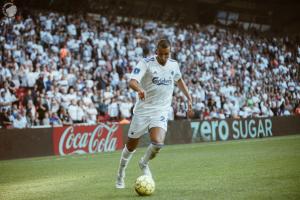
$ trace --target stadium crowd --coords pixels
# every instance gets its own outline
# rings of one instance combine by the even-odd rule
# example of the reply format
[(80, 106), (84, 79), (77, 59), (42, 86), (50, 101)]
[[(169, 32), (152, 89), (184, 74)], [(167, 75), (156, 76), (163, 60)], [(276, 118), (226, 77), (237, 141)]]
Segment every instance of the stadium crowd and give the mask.
[[(8, 127), (22, 128), (43, 125), (57, 125), (77, 123), (85, 123), (92, 124), (102, 120), (130, 120), (132, 113), (132, 109), (137, 97), (134, 91), (128, 88), (129, 74), (141, 58), (154, 54), (156, 42), (160, 37), (167, 37), (172, 43), (172, 57), (179, 62), (183, 76), (192, 94), (196, 119), (223, 119), (229, 117), (238, 118), (278, 116), (300, 114), (300, 86), (299, 82), (300, 44), (287, 37), (261, 36), (238, 30), (231, 30), (212, 25), (204, 26), (196, 24), (183, 26), (176, 24), (167, 24), (139, 19), (132, 19), (117, 17), (64, 15), (56, 13), (40, 13), (26, 16), (19, 15), (14, 19), (3, 18), (0, 31), (0, 85), (0, 94), (1, 126)], [(170, 110), (169, 119), (186, 119), (186, 105), (183, 93), (175, 92)]]

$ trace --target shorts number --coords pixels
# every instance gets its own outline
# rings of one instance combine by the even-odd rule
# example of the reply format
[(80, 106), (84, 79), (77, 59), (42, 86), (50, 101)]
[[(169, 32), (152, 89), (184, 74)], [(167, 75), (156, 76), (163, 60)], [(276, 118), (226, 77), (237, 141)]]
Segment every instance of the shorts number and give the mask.
[(161, 116), (160, 119), (160, 121), (165, 122), (167, 122), (167, 118), (166, 118), (163, 116)]

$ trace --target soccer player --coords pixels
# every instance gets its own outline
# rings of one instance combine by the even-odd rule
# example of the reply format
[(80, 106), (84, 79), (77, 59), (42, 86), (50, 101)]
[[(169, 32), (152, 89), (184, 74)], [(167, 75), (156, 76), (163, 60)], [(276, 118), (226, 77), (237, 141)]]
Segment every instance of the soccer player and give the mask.
[(139, 161), (139, 165), (144, 175), (152, 176), (151, 172), (148, 165), (149, 161), (154, 158), (163, 146), (167, 130), (167, 119), (169, 108), (171, 105), (173, 91), (175, 83), (188, 99), (188, 116), (192, 116), (192, 100), (187, 87), (182, 78), (178, 63), (174, 60), (169, 58), (171, 49), (171, 45), (169, 41), (164, 39), (158, 41), (156, 52), (157, 55), (142, 59), (132, 71), (129, 86), (138, 93), (139, 98), (134, 108), (134, 114), (128, 133), (128, 140), (122, 152), (117, 177), (116, 188), (125, 188), (124, 177), (125, 179), (125, 170), (139, 142), (139, 138), (147, 132), (149, 132), (151, 143), (148, 147), (144, 155)]

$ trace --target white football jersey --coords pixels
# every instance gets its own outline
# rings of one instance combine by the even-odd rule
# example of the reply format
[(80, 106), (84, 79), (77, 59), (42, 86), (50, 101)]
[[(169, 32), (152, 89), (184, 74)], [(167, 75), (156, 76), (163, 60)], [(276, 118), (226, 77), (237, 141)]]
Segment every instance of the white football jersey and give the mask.
[(174, 83), (178, 81), (182, 77), (177, 61), (170, 59), (168, 59), (167, 63), (163, 66), (158, 63), (156, 56), (146, 58), (142, 59), (133, 70), (130, 76), (131, 79), (137, 80), (145, 91), (145, 100), (138, 99), (134, 108), (134, 114), (142, 116), (146, 116), (161, 115), (167, 116), (172, 101), (172, 97), (174, 88)]

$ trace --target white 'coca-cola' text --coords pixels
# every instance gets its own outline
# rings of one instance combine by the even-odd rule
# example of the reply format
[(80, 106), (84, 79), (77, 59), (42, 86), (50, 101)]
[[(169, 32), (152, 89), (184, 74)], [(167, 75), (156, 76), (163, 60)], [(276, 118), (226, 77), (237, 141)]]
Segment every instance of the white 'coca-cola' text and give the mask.
[[(116, 149), (117, 138), (113, 137), (113, 133), (117, 131), (118, 127), (118, 124), (113, 124), (110, 126), (106, 124), (102, 123), (95, 127), (95, 128), (92, 132), (74, 133), (74, 128), (75, 127), (71, 126), (65, 129), (59, 141), (59, 155), (74, 154), (82, 154), (89, 153), (104, 152), (115, 151)], [(106, 137), (102, 136), (105, 131), (107, 131)]]

